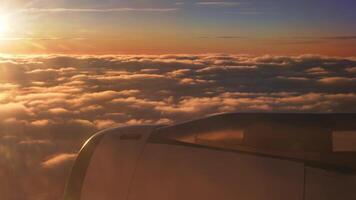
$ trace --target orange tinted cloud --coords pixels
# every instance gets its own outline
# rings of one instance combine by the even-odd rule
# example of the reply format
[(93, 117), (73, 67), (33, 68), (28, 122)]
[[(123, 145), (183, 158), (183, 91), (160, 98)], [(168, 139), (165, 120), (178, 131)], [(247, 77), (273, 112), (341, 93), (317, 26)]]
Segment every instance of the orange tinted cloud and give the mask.
[(49, 168), (58, 167), (58, 166), (63, 164), (63, 163), (75, 161), (73, 160), (76, 158), (77, 154), (58, 154), (60, 155), (56, 155), (51, 158), (47, 160), (42, 163), (42, 167), (47, 168)]
[[(59, 197), (65, 185), (65, 180), (76, 153), (85, 140), (98, 130), (108, 127), (147, 124), (167, 124), (223, 112), (356, 112), (355, 74), (353, 69), (356, 63), (354, 58), (311, 55), (291, 56), (279, 56), (267, 55), (261, 56), (218, 54), (171, 54), (169, 55), (106, 55), (100, 56), (78, 55), (7, 56), (0, 58), (0, 156), (0, 170), (5, 171), (4, 180), (13, 180), (14, 184), (33, 183), (31, 189), (17, 188), (21, 192), (36, 199), (44, 187), (58, 192), (46, 194), (45, 199), (54, 199)], [(0, 194), (9, 195), (8, 190), (0, 188)], [(35, 173), (36, 177), (26, 175)], [(22, 175), (14, 177), (14, 173)]]

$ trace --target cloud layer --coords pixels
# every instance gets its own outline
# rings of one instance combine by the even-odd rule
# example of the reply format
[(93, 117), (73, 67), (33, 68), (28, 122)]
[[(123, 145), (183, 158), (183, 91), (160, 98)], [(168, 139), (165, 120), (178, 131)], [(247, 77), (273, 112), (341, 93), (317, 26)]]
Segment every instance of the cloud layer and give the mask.
[(94, 132), (107, 127), (144, 124), (167, 124), (217, 113), (234, 112), (356, 112), (356, 58), (341, 58), (306, 55), (293, 57), (285, 56), (266, 56), (256, 57), (245, 55), (225, 55), (207, 54), (205, 55), (162, 55), (158, 56), (138, 55), (100, 56), (0, 56), (0, 191), (4, 199), (58, 199), (62, 193), (66, 176), (77, 151), (83, 142)]

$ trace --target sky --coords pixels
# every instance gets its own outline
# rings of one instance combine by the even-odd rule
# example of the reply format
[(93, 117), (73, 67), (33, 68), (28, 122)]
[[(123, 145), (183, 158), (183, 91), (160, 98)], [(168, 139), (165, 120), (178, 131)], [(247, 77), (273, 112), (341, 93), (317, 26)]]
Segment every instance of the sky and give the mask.
[(284, 55), (317, 54), (332, 56), (355, 56), (356, 48), (356, 15), (354, 11), (356, 7), (356, 2), (352, 0), (298, 0), (258, 0), (202, 1), (124, 0), (79, 0), (75, 1), (65, 0), (3, 0), (0, 4), (1, 18), (0, 27), (0, 52), (22, 54), (30, 53), (47, 54), (152, 54), (181, 53), (225, 53), (261, 55), (265, 54)]
[(172, 124), (219, 113), (236, 112), (346, 113), (356, 113), (356, 0), (265, 0), (215, 1), (111, 0), (0, 0), (0, 196), (2, 200), (52, 200), (61, 199), (68, 174), (82, 144), (97, 131), (114, 126), (126, 126), (146, 124)]

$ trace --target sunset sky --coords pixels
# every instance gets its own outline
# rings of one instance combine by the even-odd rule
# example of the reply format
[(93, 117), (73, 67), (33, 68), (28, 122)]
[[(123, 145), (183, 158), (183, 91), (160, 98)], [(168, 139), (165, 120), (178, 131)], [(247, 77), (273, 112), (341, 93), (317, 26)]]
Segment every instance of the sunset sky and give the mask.
[(174, 53), (246, 53), (254, 55), (271, 54), (294, 55), (312, 53), (333, 56), (355, 56), (356, 48), (356, 2), (352, 0), (298, 0), (260, 0), (200, 1), (189, 0), (175, 1), (151, 0), (73, 0), (1, 0), (0, 5), (0, 53), (30, 53), (101, 54), (151, 54)]
[(79, 149), (85, 141), (97, 131), (114, 126), (126, 126), (148, 124), (171, 124), (219, 113), (234, 112), (356, 113), (356, 0), (245, 0), (206, 1), (183, 0), (179, 1), (143, 0), (0, 0), (0, 200), (50, 200), (61, 199), (68, 174)]

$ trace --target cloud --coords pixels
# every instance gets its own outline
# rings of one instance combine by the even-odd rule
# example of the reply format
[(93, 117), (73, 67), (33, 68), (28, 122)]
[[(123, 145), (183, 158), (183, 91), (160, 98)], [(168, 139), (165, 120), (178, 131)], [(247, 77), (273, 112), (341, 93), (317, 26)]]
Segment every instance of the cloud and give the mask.
[(191, 71), (190, 69), (180, 69), (172, 71), (168, 73), (167, 74), (167, 75), (175, 77), (183, 76), (187, 73)]
[(95, 100), (93, 101), (98, 100), (106, 100), (111, 99), (115, 97), (120, 93), (115, 91), (110, 90), (108, 91), (104, 91), (91, 93), (87, 93), (81, 96), (82, 100), (84, 101)]
[(0, 92), (2, 89), (2, 91), (15, 89), (19, 86), (18, 85), (9, 83), (0, 83)]
[[(355, 70), (356, 62), (354, 58), (320, 56), (316, 55), (282, 56), (265, 55), (261, 56), (218, 54), (172, 54), (168, 55), (105, 55), (101, 56), (79, 55), (0, 56), (0, 169), (5, 174), (0, 181), (0, 186), (6, 185), (6, 180), (13, 180), (15, 185), (31, 185), (31, 189), (16, 188), (21, 197), (16, 199), (39, 199), (38, 194), (46, 188), (51, 191), (45, 199), (57, 199), (62, 192), (65, 184), (65, 178), (75, 157), (71, 152), (77, 152), (86, 139), (99, 130), (114, 126), (150, 124), (170, 124), (217, 113), (236, 112), (356, 112), (356, 91)], [(0, 192), (6, 197), (10, 192), (0, 187)]]
[(151, 79), (155, 79), (160, 78), (164, 79), (165, 77), (163, 75), (153, 74), (121, 74), (123, 75), (119, 75), (103, 76), (98, 76), (94, 78), (98, 80), (109, 81), (127, 80), (136, 80)]
[(351, 68), (346, 68), (345, 70), (350, 73), (356, 73), (356, 67), (349, 67)]
[(356, 81), (356, 78), (339, 77), (325, 77), (327, 78), (323, 78), (318, 81), (322, 83), (322, 84), (333, 85), (345, 85), (354, 83), (355, 85)]
[(314, 68), (307, 69), (306, 72), (310, 74), (317, 75), (322, 75), (329, 74), (330, 72), (321, 67), (312, 67)]
[(7, 102), (9, 103), (1, 104), (0, 105), (0, 119), (3, 118), (17, 116), (27, 116), (31, 114), (31, 112), (26, 106), (21, 103), (15, 103)]
[(0, 41), (17, 41), (21, 40), (36, 41), (36, 40), (41, 41), (61, 40), (84, 40), (87, 38), (81, 37), (49, 37), (15, 37), (8, 36), (4, 37), (0, 37)]
[(58, 167), (62, 165), (67, 164), (69, 162), (73, 162), (75, 159), (77, 155), (78, 154), (58, 154), (60, 155), (56, 155), (49, 159), (45, 161), (40, 165), (45, 168), (53, 168)]
[(53, 143), (49, 140), (22, 140), (24, 141), (20, 141), (19, 144), (22, 145), (52, 145)]
[(66, 109), (62, 108), (52, 108), (48, 110), (50, 111), (49, 112), (54, 115), (56, 115), (67, 114), (71, 112)]
[(233, 6), (238, 6), (242, 3), (238, 2), (233, 2), (217, 1), (201, 1), (196, 3), (197, 5), (206, 6), (226, 6), (228, 7)]
[(37, 120), (30, 123), (31, 125), (39, 127), (44, 127), (49, 125), (50, 124), (50, 120), (44, 119), (40, 120)]
[(113, 120), (105, 119), (107, 120), (95, 120), (94, 122), (95, 126), (99, 129), (103, 129), (112, 127), (118, 124)]
[(218, 36), (215, 38), (222, 39), (240, 39), (245, 38), (247, 37), (237, 36)]
[(80, 119), (73, 119), (72, 121), (71, 119), (69, 123), (80, 124), (78, 125), (90, 127), (95, 127), (95, 124), (89, 121), (90, 120)]
[(245, 10), (247, 11), (241, 11), (231, 12), (227, 12), (225, 13), (232, 14), (247, 15), (261, 15), (266, 13), (266, 11), (249, 11)]
[(56, 13), (67, 12), (71, 12), (100, 13), (122, 12), (171, 12), (176, 11), (179, 9), (174, 7), (170, 8), (131, 8), (125, 7), (127, 8), (109, 8), (105, 9), (87, 8), (28, 8), (20, 10), (20, 12), (35, 13)]

